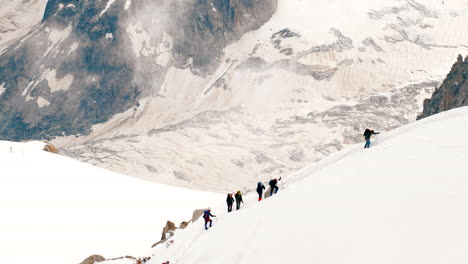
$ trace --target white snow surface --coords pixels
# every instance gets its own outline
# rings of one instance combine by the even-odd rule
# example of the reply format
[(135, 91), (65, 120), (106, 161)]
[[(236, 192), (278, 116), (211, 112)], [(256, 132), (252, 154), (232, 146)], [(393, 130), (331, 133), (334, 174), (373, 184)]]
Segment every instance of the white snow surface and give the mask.
[(54, 51), (59, 47), (62, 42), (63, 41), (69, 37), (73, 29), (71, 25), (71, 24), (62, 30), (54, 29), (49, 33), (48, 50), (44, 53), (46, 57), (50, 52)]
[(37, 96), (37, 103), (40, 108), (50, 105), (50, 102), (44, 98), (39, 96), (38, 98)]
[(64, 91), (69, 89), (72, 83), (74, 78), (73, 75), (69, 74), (65, 75), (62, 79), (57, 79), (56, 74), (56, 70), (54, 69), (48, 69), (44, 75), (44, 77), (48, 82), (51, 92)]
[(27, 1), (21, 0), (2, 0), (0, 3), (0, 54), (11, 44), (25, 35), (32, 29), (39, 24), (44, 14), (45, 8), (48, 0), (31, 0)]
[(6, 88), (5, 87), (5, 83), (2, 83), (0, 86), (0, 96), (5, 92)]
[[(76, 51), (77, 50), (79, 46), (79, 42), (74, 42), (70, 47), (70, 49), (67, 54), (68, 55), (69, 55)], [(107, 34), (106, 35), (107, 37)]]
[(52, 264), (79, 263), (92, 254), (100, 254), (108, 258), (117, 257), (128, 254), (137, 257), (145, 252), (160, 239), (162, 230), (167, 220), (174, 221), (177, 225), (182, 221), (190, 220), (194, 209), (205, 208), (223, 198), (218, 194), (202, 192), (156, 184), (121, 175), (58, 155), (42, 151), (45, 143), (39, 142), (17, 143), (0, 141), (0, 159), (2, 163), (0, 178), (0, 249), (0, 258), (2, 263), (17, 264), (44, 263)]
[(130, 1), (132, 0), (126, 0), (124, 9), (127, 10), (130, 8), (132, 2)]
[(107, 3), (107, 4), (105, 8), (100, 14), (101, 17), (112, 5), (113, 4), (114, 4), (116, 0), (109, 0)]
[(156, 248), (149, 264), (159, 264), (167, 260), (177, 264), (203, 264), (298, 263), (358, 264), (393, 263), (406, 264), (423, 263), (427, 264), (468, 263), (468, 213), (465, 209), (468, 201), (468, 179), (466, 174), (468, 155), (468, 108), (465, 107), (440, 114), (402, 127), (374, 139), (370, 149), (363, 149), (363, 144), (356, 145), (305, 168), (284, 180), (277, 195), (260, 202), (256, 201), (257, 196), (253, 194), (245, 196), (245, 208), (228, 214), (224, 205), (213, 209), (214, 225), (208, 232), (204, 230), (202, 220), (177, 233), (173, 238), (174, 242), (171, 246), (161, 245)]
[(142, 26), (141, 22), (137, 22), (133, 23), (133, 22), (128, 25), (128, 26), (126, 30), (130, 37), (130, 39), (132, 43), (132, 47), (134, 52), (137, 57), (144, 56), (148, 56), (154, 53), (155, 51), (155, 47), (151, 46), (151, 38), (147, 31)]

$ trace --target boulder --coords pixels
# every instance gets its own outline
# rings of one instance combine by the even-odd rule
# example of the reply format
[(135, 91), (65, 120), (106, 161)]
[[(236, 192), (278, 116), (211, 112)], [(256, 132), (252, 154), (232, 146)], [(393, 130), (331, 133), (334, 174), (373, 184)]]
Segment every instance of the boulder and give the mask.
[(45, 151), (56, 154), (60, 154), (59, 153), (56, 147), (50, 143), (49, 142), (45, 142), (46, 144), (43, 149)]
[(79, 264), (93, 264), (97, 262), (102, 262), (106, 260), (105, 258), (99, 255), (93, 255), (87, 258), (82, 262)]
[[(173, 222), (169, 221), (167, 221), (166, 225), (163, 229), (161, 240), (165, 240), (174, 235), (174, 232), (177, 228)], [(170, 236), (168, 237), (167, 235), (169, 232)]]
[(191, 221), (192, 222), (194, 222), (200, 218), (203, 214), (206, 209), (198, 209), (194, 211), (193, 214)]
[(180, 223), (179, 228), (180, 229), (185, 229), (189, 224), (189, 222), (185, 221), (184, 221)]

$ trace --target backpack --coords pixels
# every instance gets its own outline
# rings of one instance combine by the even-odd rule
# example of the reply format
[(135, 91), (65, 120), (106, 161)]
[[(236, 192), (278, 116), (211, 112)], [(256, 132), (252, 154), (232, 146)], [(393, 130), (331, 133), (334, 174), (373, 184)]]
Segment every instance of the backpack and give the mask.
[(204, 211), (204, 212), (203, 218), (205, 219), (209, 219), (210, 214), (209, 211)]
[(276, 185), (276, 183), (274, 179), (273, 179), (269, 181), (269, 185), (272, 187)]
[(363, 136), (368, 137), (370, 136), (371, 132), (369, 129), (366, 129), (363, 135)]
[(234, 201), (234, 197), (233, 199), (232, 195), (228, 195), (226, 201), (228, 202), (226, 203), (232, 204)]

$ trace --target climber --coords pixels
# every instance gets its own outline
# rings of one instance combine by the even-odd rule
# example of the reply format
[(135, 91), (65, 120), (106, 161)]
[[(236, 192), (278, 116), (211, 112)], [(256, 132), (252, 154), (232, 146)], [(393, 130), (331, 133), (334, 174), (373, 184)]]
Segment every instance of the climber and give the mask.
[(232, 211), (232, 207), (234, 202), (234, 198), (233, 198), (231, 193), (230, 192), (227, 196), (226, 203), (227, 201), (228, 212), (231, 212)]
[(211, 214), (211, 210), (209, 207), (208, 209), (204, 211), (204, 213), (203, 217), (205, 221), (205, 227), (206, 231), (208, 228), (207, 224), (209, 223), (210, 225), (208, 226), (212, 227), (212, 219), (211, 221), (210, 216), (212, 217), (216, 217), (216, 216)]
[(257, 188), (256, 190), (259, 196), (258, 201), (261, 201), (262, 199), (263, 190), (265, 190), (265, 187), (262, 182), (258, 182)]
[(241, 201), (243, 203), (242, 195), (240, 191), (237, 191), (236, 195), (235, 193), (236, 206), (236, 210), (239, 210), (240, 208)]
[(370, 143), (371, 143), (370, 139), (373, 134), (380, 134), (380, 132), (374, 132), (374, 130), (371, 130), (367, 128), (364, 133), (363, 135), (365, 139), (366, 142), (364, 148), (368, 148), (370, 147)]
[(269, 184), (271, 189), (270, 192), (270, 196), (274, 195), (273, 194), (273, 190), (275, 194), (276, 194), (279, 188), (278, 189), (277, 182), (281, 180), (281, 176), (279, 179), (280, 180), (275, 179), (277, 178), (270, 180)]

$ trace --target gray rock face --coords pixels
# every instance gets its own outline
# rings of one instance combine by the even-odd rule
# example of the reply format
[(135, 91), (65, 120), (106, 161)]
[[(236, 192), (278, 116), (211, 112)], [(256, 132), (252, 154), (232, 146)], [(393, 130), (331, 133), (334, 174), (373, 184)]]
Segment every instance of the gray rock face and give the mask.
[(468, 55), (463, 61), (463, 57), (459, 55), (456, 62), (440, 87), (434, 91), (431, 98), (424, 101), (424, 109), (422, 114), (417, 118), (420, 119), (445, 111), (464, 106), (468, 106)]
[[(65, 135), (88, 134), (92, 125), (107, 121), (115, 114), (137, 106), (139, 98), (158, 91), (168, 67), (190, 68), (195, 74), (204, 75), (215, 69), (226, 45), (239, 39), (245, 32), (256, 29), (265, 23), (276, 10), (277, 0), (254, 0), (232, 1), (221, 0), (207, 1), (203, 0), (167, 1), (134, 0), (129, 7), (126, 0), (117, 0), (110, 5), (108, 1), (49, 0), (40, 26), (29, 35), (8, 48), (0, 57), (0, 90), (5, 89), (0, 95), (0, 138), (10, 140), (37, 139), (49, 139), (55, 136)], [(128, 26), (136, 24), (135, 34), (147, 33), (148, 39), (139, 54), (128, 52), (135, 48)], [(171, 59), (165, 64), (155, 63), (160, 55), (156, 51), (144, 52), (161, 43), (170, 50)], [(163, 31), (172, 36), (172, 43), (163, 40)], [(156, 12), (143, 12), (149, 8), (155, 8)]]
[(184, 12), (177, 16), (177, 20), (180, 21), (172, 31), (174, 34), (176, 41), (174, 49), (176, 63), (180, 66), (186, 65), (189, 58), (193, 58), (193, 65), (198, 71), (201, 74), (215, 70), (217, 59), (222, 55), (224, 47), (240, 38), (245, 32), (256, 29), (263, 25), (271, 16), (276, 11), (277, 5), (277, 0), (247, 0), (237, 1), (216, 0), (212, 1), (196, 1), (192, 4), (183, 6)]

